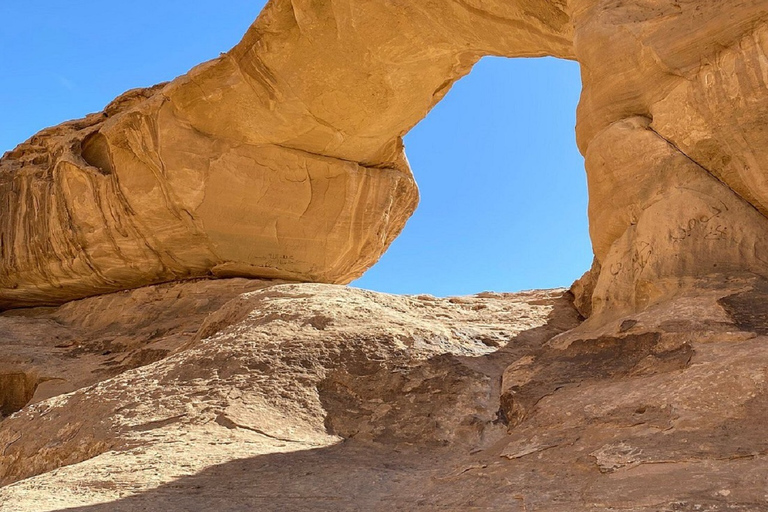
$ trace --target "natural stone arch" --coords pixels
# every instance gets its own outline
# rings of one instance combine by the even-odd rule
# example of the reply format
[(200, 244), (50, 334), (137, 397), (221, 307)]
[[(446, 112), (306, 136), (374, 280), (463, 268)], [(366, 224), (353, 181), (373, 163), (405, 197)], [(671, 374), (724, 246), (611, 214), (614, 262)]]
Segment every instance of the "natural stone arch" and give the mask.
[(585, 154), (590, 192), (590, 224), (597, 265), (579, 288), (584, 312), (639, 308), (706, 278), (712, 272), (746, 271), (765, 275), (768, 196), (765, 167), (766, 44), (763, 1), (746, 0), (737, 9), (718, 1), (682, 0), (571, 0), (384, 2), (272, 0), (236, 48), (170, 83), (123, 95), (100, 114), (45, 130), (6, 156), (0, 165), (0, 197), (4, 205), (0, 231), (0, 306), (49, 303), (162, 281), (208, 275), (235, 275), (346, 283), (372, 265), (402, 228), (416, 204), (416, 190), (400, 140), (484, 54), (514, 57), (543, 56), (577, 59), (582, 66), (584, 85), (577, 132), (580, 149)]
[(1, 304), (7, 306), (58, 302), (82, 296), (169, 280), (213, 274), (346, 283), (362, 274), (386, 249), (417, 205), (417, 191), (400, 140), (484, 54), (570, 56), (570, 27), (562, 10), (546, 1), (530, 15), (525, 4), (483, 7), (472, 2), (431, 3), (271, 1), (240, 43), (228, 53), (167, 84), (127, 93), (108, 106), (103, 113), (44, 131), (3, 158), (0, 195), (8, 205), (1, 226), (3, 255)]

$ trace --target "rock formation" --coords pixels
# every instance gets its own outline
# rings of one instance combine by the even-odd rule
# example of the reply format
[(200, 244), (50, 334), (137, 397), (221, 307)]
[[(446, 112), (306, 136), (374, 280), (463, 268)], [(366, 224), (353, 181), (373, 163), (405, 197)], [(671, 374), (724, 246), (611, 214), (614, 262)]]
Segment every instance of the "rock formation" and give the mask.
[(0, 200), (5, 213), (0, 226), (0, 307), (53, 303), (156, 282), (209, 275), (254, 277), (345, 283), (359, 276), (379, 258), (416, 207), (417, 193), (400, 140), (480, 57), (489, 53), (522, 56), (554, 54), (570, 58), (568, 18), (556, 3), (530, 16), (527, 6), (482, 8), (471, 2), (457, 2), (448, 14), (440, 5), (402, 5), (272, 1), (238, 46), (215, 60), (202, 65), (170, 83), (124, 95), (98, 114), (42, 132), (7, 155), (0, 164)]
[[(162, 451), (164, 479), (251, 454), (276, 453), (334, 445), (343, 437), (434, 444), (477, 441), (487, 423), (492, 426), (498, 407), (487, 387), (499, 384), (460, 360), (490, 355), (521, 332), (543, 325), (563, 291), (489, 295), (442, 300), (431, 296), (399, 297), (327, 285), (285, 285), (266, 288), (240, 280), (192, 282), (82, 300), (58, 308), (20, 316), (10, 313), (0, 316), (0, 325), (18, 332), (59, 334), (57, 346), (30, 355), (38, 381), (43, 381), (29, 406), (0, 423), (0, 483), (6, 484), (69, 464), (102, 464), (97, 459), (111, 459), (98, 473), (120, 466), (140, 486), (149, 467), (139, 467)], [(159, 346), (175, 353), (160, 361), (134, 370), (128, 362)], [(80, 385), (75, 393), (44, 400), (50, 393), (44, 384), (51, 380)], [(0, 497), (0, 503), (14, 503), (25, 490), (11, 486)], [(138, 312), (147, 313), (147, 329), (128, 330)], [(60, 335), (57, 329), (88, 329), (90, 337)], [(50, 504), (81, 504), (76, 497), (50, 497)], [(212, 445), (190, 458), (199, 442)], [(74, 359), (83, 362), (75, 371), (67, 362)], [(190, 313), (181, 320), (176, 312), (181, 307)], [(34, 493), (38, 508), (42, 503), (44, 493)], [(447, 399), (430, 404), (436, 392)], [(325, 418), (331, 408), (339, 413), (336, 418)], [(120, 483), (110, 495), (122, 492)], [(387, 418), (371, 424), (370, 418)], [(105, 312), (115, 317), (109, 324)], [(183, 439), (199, 439), (190, 445)], [(121, 339), (111, 340), (120, 331)]]
[(591, 235), (597, 264), (591, 308), (596, 313), (636, 310), (683, 290), (714, 272), (746, 271), (767, 275), (766, 242), (768, 203), (765, 121), (768, 75), (765, 1), (648, 0), (625, 2), (602, 0), (519, 0), (512, 2), (468, 0), (406, 4), (272, 0), (235, 49), (167, 84), (126, 94), (98, 114), (44, 131), (5, 156), (0, 164), (0, 196), (4, 213), (0, 227), (0, 307), (52, 303), (157, 282), (209, 275), (254, 277), (344, 283), (358, 276), (379, 258), (415, 208), (416, 192), (401, 139), (483, 55), (524, 57), (548, 55), (580, 61), (585, 89), (578, 113), (578, 142), (585, 155), (590, 194)]
[(596, 259), (602, 268), (596, 283), (592, 307), (599, 313), (643, 307), (706, 280), (709, 275), (743, 270), (766, 276), (767, 189), (765, 185), (766, 145), (765, 110), (768, 105), (768, 46), (765, 1), (724, 2), (668, 1), (598, 2), (583, 0), (571, 3), (576, 36), (575, 52), (583, 71), (584, 91), (578, 114), (577, 140), (586, 159), (590, 198), (590, 230)]
[[(767, 445), (763, 431), (768, 394), (768, 129), (768, 4), (763, 0), (466, 0), (414, 2), (272, 0), (235, 49), (167, 84), (124, 94), (100, 113), (45, 130), (0, 159), (0, 310), (0, 376), (0, 509), (10, 512), (75, 509), (89, 512), (129, 510), (484, 510), (609, 511), (766, 510)], [(570, 290), (438, 299), (429, 296), (395, 297), (325, 284), (286, 284), (290, 281), (348, 282), (373, 264), (399, 232), (417, 204), (417, 193), (401, 139), (483, 55), (575, 58), (582, 66), (584, 89), (578, 113), (577, 141), (586, 159), (594, 265)]]

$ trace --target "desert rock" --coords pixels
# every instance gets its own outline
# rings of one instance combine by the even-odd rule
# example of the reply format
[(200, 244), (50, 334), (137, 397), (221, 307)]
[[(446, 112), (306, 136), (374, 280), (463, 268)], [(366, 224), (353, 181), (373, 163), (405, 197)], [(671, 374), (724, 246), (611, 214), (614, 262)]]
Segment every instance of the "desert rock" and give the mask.
[(202, 280), (168, 284), (111, 294), (69, 303), (56, 309), (39, 308), (12, 310), (0, 316), (0, 344), (2, 351), (0, 368), (0, 417), (10, 415), (28, 404), (88, 386), (131, 369), (158, 361), (194, 342), (215, 332), (218, 324), (209, 316), (220, 310), (224, 304), (243, 293), (274, 285), (275, 281), (227, 279), (223, 280)]
[(766, 72), (765, 3), (761, 1), (728, 2), (668, 1), (620, 2), (576, 0), (571, 3), (576, 56), (582, 67), (584, 89), (578, 112), (577, 138), (585, 156), (590, 197), (589, 216), (594, 253), (602, 269), (595, 285), (592, 307), (595, 313), (615, 314), (621, 310), (637, 310), (704, 282), (712, 275), (743, 270), (766, 276), (765, 254), (766, 215), (764, 165), (765, 154), (764, 111), (768, 101)]
[(125, 94), (99, 114), (43, 131), (5, 156), (0, 164), (0, 197), (5, 211), (0, 224), (0, 307), (53, 303), (157, 282), (204, 276), (238, 276), (347, 283), (373, 264), (401, 229), (416, 206), (417, 194), (401, 139), (483, 55), (526, 57), (546, 55), (579, 60), (585, 88), (578, 112), (577, 140), (585, 158), (590, 192), (590, 228), (596, 260), (601, 269), (588, 300), (594, 314), (635, 311), (695, 286), (710, 274), (745, 271), (767, 275), (764, 244), (768, 198), (765, 180), (766, 37), (764, 1), (670, 1), (615, 2), (604, 0), (427, 3), (423, 5), (366, 4), (344, 1), (330, 4), (273, 0), (235, 48), (169, 83)]
[[(174, 306), (189, 307), (191, 297), (209, 296), (207, 321), (184, 318), (186, 342), (169, 333), (179, 349), (157, 362), (132, 369), (125, 365), (115, 370), (114, 359), (130, 359), (131, 352), (99, 360), (82, 349), (60, 351), (59, 359), (83, 359), (79, 371), (93, 382), (73, 392), (32, 403), (0, 423), (0, 480), (4, 484), (82, 462), (103, 476), (121, 466), (136, 486), (153, 485), (142, 476), (160, 468), (141, 467), (151, 458), (173, 454), (174, 467), (163, 466), (163, 475), (189, 473), (242, 456), (331, 446), (344, 436), (374, 442), (444, 444), (479, 442), (486, 426), (493, 426), (497, 408), (493, 391), (499, 384), (463, 359), (493, 354), (522, 331), (542, 326), (563, 291), (444, 300), (429, 296), (399, 297), (329, 285), (281, 285), (232, 296), (245, 282), (224, 280), (218, 283), (202, 282), (132, 292), (131, 301), (122, 296), (86, 299), (28, 317), (26, 331), (51, 329), (51, 316), (98, 320), (98, 306), (114, 314), (142, 293), (172, 311)], [(134, 335), (125, 334), (122, 346), (146, 350), (157, 343), (140, 330)], [(61, 363), (52, 356), (36, 365), (40, 374), (61, 372)], [(93, 330), (93, 347), (112, 337), (118, 325), (109, 330)], [(20, 498), (12, 485), (0, 502), (13, 503)], [(190, 457), (197, 450), (184, 439), (213, 446)], [(161, 326), (171, 315), (156, 317)], [(51, 503), (63, 504), (60, 497), (51, 496)], [(79, 381), (70, 367), (69, 381)], [(73, 495), (69, 504), (84, 503)], [(432, 401), (436, 393), (448, 400)], [(339, 413), (328, 418), (327, 409)], [(124, 491), (115, 487), (113, 497)]]
[[(765, 0), (632, 0), (389, 2), (272, 0), (236, 48), (167, 84), (126, 93), (100, 113), (44, 130), (0, 160), (0, 310), (0, 412), (0, 507), (4, 512), (158, 510), (387, 510), (633, 511), (764, 510), (768, 447), (764, 433), (768, 403), (768, 190), (767, 186), (768, 22)], [(387, 249), (417, 205), (416, 188), (401, 139), (485, 55), (516, 57), (551, 56), (579, 60), (585, 85), (578, 112), (577, 141), (586, 161), (594, 266), (569, 290), (457, 297), (393, 296), (339, 286), (364, 272)]]
[(458, 2), (447, 10), (442, 5), (404, 6), (397, 10), (386, 4), (331, 4), (271, 1), (239, 45), (219, 58), (199, 66), (171, 83), (125, 94), (100, 113), (44, 131), (6, 155), (0, 164), (0, 199), (5, 206), (1, 224), (0, 307), (49, 304), (151, 283), (210, 275), (254, 277), (344, 283), (358, 277), (380, 257), (416, 207), (417, 192), (400, 140), (483, 54), (534, 56), (553, 54), (570, 58), (570, 24), (559, 3), (536, 2), (537, 6)]
[[(425, 510), (600, 511), (763, 510), (768, 446), (763, 435), (768, 387), (766, 340), (767, 283), (746, 275), (719, 283), (718, 288), (680, 297), (597, 328), (581, 322), (568, 293), (560, 290), (437, 299), (430, 296), (393, 296), (331, 285), (287, 284), (232, 295), (243, 282), (189, 283), (174, 293), (168, 288), (138, 290), (170, 310), (199, 295), (229, 300), (211, 309), (206, 321), (190, 320), (193, 342), (153, 363), (121, 372), (70, 393), (34, 402), (0, 423), (0, 504), (9, 512), (76, 510), (83, 512), (149, 510), (384, 510), (421, 508)], [(73, 318), (94, 311), (91, 298), (64, 306)], [(27, 319), (44, 332), (56, 310), (42, 310)], [(105, 303), (105, 311), (121, 306), (126, 299), (114, 296)], [(133, 345), (147, 343), (140, 331)]]

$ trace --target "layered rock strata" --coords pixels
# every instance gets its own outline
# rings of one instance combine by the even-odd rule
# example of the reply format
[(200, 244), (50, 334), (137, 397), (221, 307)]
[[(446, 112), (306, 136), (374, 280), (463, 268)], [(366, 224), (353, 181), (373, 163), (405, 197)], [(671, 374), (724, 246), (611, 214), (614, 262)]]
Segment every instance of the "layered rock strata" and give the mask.
[(714, 275), (744, 270), (765, 276), (768, 271), (766, 171), (768, 162), (766, 126), (768, 119), (768, 12), (764, 1), (655, 1), (623, 2), (575, 0), (571, 4), (576, 56), (582, 67), (584, 89), (578, 112), (577, 142), (585, 156), (590, 197), (590, 229), (596, 260), (601, 270), (595, 280), (593, 311), (604, 314), (643, 308), (663, 298), (700, 285)]
[[(56, 308), (34, 308), (0, 313), (0, 507), (3, 511), (82, 510), (383, 510), (420, 508), (431, 510), (611, 511), (764, 510), (768, 447), (764, 434), (768, 390), (767, 227), (768, 9), (760, 0), (635, 0), (388, 2), (273, 0), (236, 48), (168, 84), (125, 94), (101, 113), (45, 130), (0, 160), (0, 308), (51, 304), (162, 281), (185, 281), (77, 300)], [(196, 280), (201, 276), (347, 282), (377, 260), (415, 208), (417, 194), (400, 139), (482, 55), (553, 56), (579, 60), (585, 86), (578, 114), (578, 144), (586, 159), (595, 264), (572, 290), (438, 299), (428, 296), (396, 297), (335, 286), (238, 279)]]
[(11, 310), (0, 317), (0, 418), (12, 414), (28, 404), (86, 387), (131, 369), (153, 363), (179, 351), (190, 344), (216, 331), (217, 323), (209, 318), (231, 300), (246, 292), (272, 286), (277, 282), (234, 278), (222, 280), (201, 280), (167, 284), (110, 294), (79, 301), (73, 301), (55, 309), (39, 308)]

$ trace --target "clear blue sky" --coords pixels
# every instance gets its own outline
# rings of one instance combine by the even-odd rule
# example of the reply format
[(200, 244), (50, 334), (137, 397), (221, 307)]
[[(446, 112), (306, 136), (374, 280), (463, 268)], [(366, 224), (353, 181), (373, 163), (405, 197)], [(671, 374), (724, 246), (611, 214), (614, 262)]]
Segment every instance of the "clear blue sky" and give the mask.
[[(583, 161), (575, 146), (575, 112), (581, 85), (576, 63), (549, 59), (511, 59), (486, 58), (406, 137), (407, 153), (421, 190), (421, 206), (390, 250), (355, 286), (394, 293), (468, 294), (486, 290), (507, 291), (568, 285), (589, 267), (591, 260), (586, 214), (586, 187)], [(135, 0), (129, 3), (82, 0), (78, 2), (43, 2), (39, 0), (4, 0), (0, 5), (0, 70), (0, 152), (6, 151), (44, 127), (101, 110), (111, 99), (128, 89), (168, 80), (236, 45), (263, 5), (265, 1)]]

